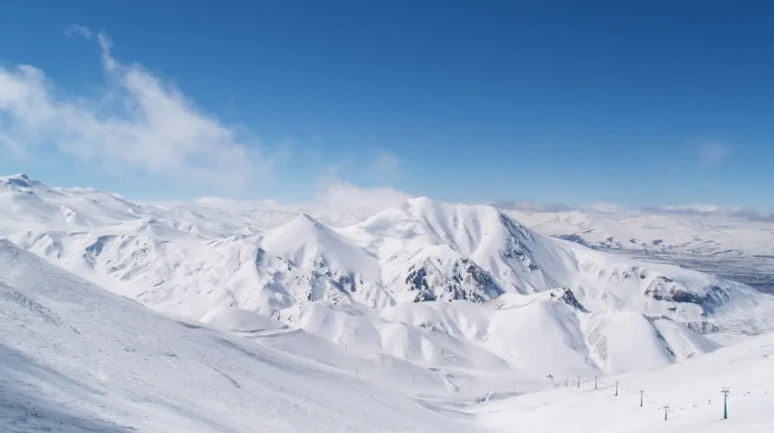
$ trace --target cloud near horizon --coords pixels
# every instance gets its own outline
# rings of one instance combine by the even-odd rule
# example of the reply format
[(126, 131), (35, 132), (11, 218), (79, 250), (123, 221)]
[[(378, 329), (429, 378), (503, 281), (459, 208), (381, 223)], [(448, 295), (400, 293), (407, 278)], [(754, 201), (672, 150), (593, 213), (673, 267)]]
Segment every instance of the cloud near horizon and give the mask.
[(256, 147), (239, 140), (236, 127), (225, 125), (213, 117), (203, 113), (171, 83), (166, 83), (138, 64), (123, 65), (111, 53), (112, 42), (104, 32), (94, 32), (84, 26), (71, 26), (66, 33), (97, 41), (101, 50), (102, 66), (109, 85), (102, 94), (88, 98), (65, 93), (49, 80), (43, 71), (29, 65), (20, 65), (10, 68), (0, 67), (0, 146), (19, 155), (33, 155), (51, 145), (58, 151), (97, 164), (102, 169), (113, 174), (138, 171), (170, 178), (201, 180), (225, 187), (239, 187), (254, 177), (272, 173), (272, 160), (260, 154)]
[(767, 212), (753, 208), (738, 206), (724, 206), (700, 204), (695, 204), (691, 205), (665, 206), (644, 208), (640, 210), (654, 213), (663, 214), (672, 214), (694, 216), (715, 216), (737, 218), (745, 219), (751, 221), (774, 221), (774, 212)]
[(388, 184), (392, 183), (396, 179), (400, 172), (400, 161), (397, 156), (391, 153), (382, 151), (378, 154), (374, 161), (372, 168), (375, 176), (382, 182)]
[(510, 202), (494, 202), (493, 205), (504, 209), (543, 213), (560, 213), (577, 211), (627, 217), (642, 215), (671, 215), (738, 218), (753, 221), (774, 221), (774, 212), (740, 206), (729, 206), (698, 204), (666, 206), (640, 207), (631, 208), (614, 203), (595, 203), (573, 207), (560, 204), (547, 204), (532, 202), (524, 202), (512, 201)]
[(700, 163), (704, 167), (715, 167), (721, 164), (729, 157), (730, 150), (727, 145), (719, 142), (705, 142), (698, 145), (698, 155)]
[(323, 185), (315, 196), (315, 203), (328, 208), (355, 208), (366, 211), (377, 212), (389, 208), (399, 206), (406, 201), (414, 197), (410, 194), (388, 187), (362, 187), (346, 182), (338, 180), (327, 183)]

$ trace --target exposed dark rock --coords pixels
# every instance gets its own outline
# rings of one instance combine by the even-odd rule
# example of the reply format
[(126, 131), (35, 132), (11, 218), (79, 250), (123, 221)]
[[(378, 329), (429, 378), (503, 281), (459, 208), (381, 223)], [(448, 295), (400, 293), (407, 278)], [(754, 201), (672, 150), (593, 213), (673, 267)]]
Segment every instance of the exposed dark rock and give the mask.
[(567, 235), (562, 235), (556, 236), (557, 238), (577, 243), (578, 244), (589, 247), (589, 245), (584, 239), (583, 237), (577, 234), (569, 234)]
[(495, 283), (487, 272), (468, 259), (462, 259), (453, 264), (452, 274), (448, 276), (444, 275), (433, 265), (428, 262), (414, 268), (410, 269), (405, 281), (410, 290), (418, 292), (414, 300), (416, 302), (439, 300), (466, 300), (481, 303), (498, 296), (502, 293), (502, 289)]
[(552, 292), (550, 297), (554, 298), (558, 297), (568, 305), (580, 311), (586, 313), (590, 313), (578, 300), (570, 288), (563, 288), (561, 293)]
[(712, 314), (716, 308), (722, 305), (731, 298), (727, 291), (718, 286), (714, 285), (705, 288), (705, 293), (701, 294), (690, 292), (673, 283), (674, 281), (665, 277), (660, 277), (658, 283), (652, 288), (646, 289), (645, 294), (658, 301), (666, 301), (678, 303), (688, 303), (698, 305), (708, 314)]

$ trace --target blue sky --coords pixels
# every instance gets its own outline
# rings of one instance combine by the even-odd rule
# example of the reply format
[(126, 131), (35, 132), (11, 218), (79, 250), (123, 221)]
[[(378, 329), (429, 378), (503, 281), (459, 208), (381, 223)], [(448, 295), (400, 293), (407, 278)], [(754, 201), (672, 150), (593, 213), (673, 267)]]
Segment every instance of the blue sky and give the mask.
[(706, 203), (774, 209), (774, 144), (774, 5), (769, 2), (556, 2), (386, 1), (217, 1), (7, 1), (0, 19), (0, 173), (24, 172), (51, 185), (91, 185), (134, 198), (163, 199), (215, 195), (252, 199), (273, 198), (288, 202), (308, 200), (329, 184), (348, 183), (366, 190), (380, 186), (451, 201), (530, 200), (571, 204), (613, 202), (629, 206)]

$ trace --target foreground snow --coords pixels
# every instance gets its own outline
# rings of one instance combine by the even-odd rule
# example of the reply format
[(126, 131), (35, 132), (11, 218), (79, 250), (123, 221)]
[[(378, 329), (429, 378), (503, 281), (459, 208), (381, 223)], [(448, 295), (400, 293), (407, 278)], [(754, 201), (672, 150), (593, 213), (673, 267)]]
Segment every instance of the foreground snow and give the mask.
[[(743, 343), (719, 350), (712, 354), (654, 371), (601, 379), (595, 391), (593, 379), (583, 383), (580, 388), (573, 386), (508, 398), (496, 399), (468, 408), (484, 424), (502, 432), (525, 431), (537, 433), (612, 432), (642, 433), (681, 432), (766, 433), (774, 431), (774, 417), (771, 413), (774, 395), (774, 334), (768, 334)], [(729, 419), (723, 420), (723, 396), (720, 391), (726, 386), (731, 390), (728, 399)], [(640, 390), (644, 391), (644, 406), (640, 407)], [(664, 406), (668, 406), (668, 420), (664, 421)], [(619, 382), (619, 395), (615, 396), (615, 381)]]
[(0, 241), (0, 410), (0, 431), (7, 432), (50, 431), (68, 433), (95, 431), (115, 433), (132, 431), (155, 432), (356, 432), (468, 432), (473, 430), (466, 421), (440, 414), (401, 393), (360, 380), (354, 373), (328, 366), (197, 325), (162, 317), (127, 299), (114, 296), (23, 251), (6, 241)]
[[(542, 235), (490, 206), (454, 205), (418, 198), (368, 217), (349, 214), (351, 224), (330, 224), (331, 213), (314, 218), (298, 208), (246, 209), (228, 207), (138, 204), (96, 190), (50, 188), (25, 176), (0, 177), (0, 235), (20, 245), (0, 240), (0, 431), (226, 431), (472, 431), (482, 427), (505, 431), (655, 431), (703, 426), (710, 410), (695, 402), (709, 387), (685, 388), (718, 377), (754, 396), (744, 408), (754, 421), (768, 401), (768, 391), (752, 392), (765, 382), (749, 377), (764, 374), (769, 336), (724, 349), (719, 348), (773, 327), (774, 298), (734, 281), (663, 264), (636, 261)], [(542, 392), (554, 382), (632, 372), (619, 378), (623, 395), (612, 398), (608, 389), (591, 391), (588, 385)], [(658, 412), (633, 409), (624, 396), (642, 386), (653, 403), (672, 405), (674, 422), (659, 424)], [(164, 312), (177, 320), (154, 314), (136, 303)], [(735, 418), (720, 425), (743, 428)], [(609, 416), (588, 415), (608, 410)]]
[[(585, 382), (555, 389), (535, 371), (488, 369), (483, 361), (470, 368), (433, 368), (387, 356), (368, 356), (359, 346), (338, 345), (252, 312), (235, 309), (219, 310), (206, 319), (208, 326), (163, 317), (131, 301), (109, 293), (51, 265), (6, 241), (0, 241), (0, 430), (4, 432), (48, 431), (66, 433), (99, 432), (308, 432), (552, 432), (770, 432), (774, 425), (769, 409), (774, 401), (774, 376), (771, 372), (774, 349), (774, 334), (769, 334), (658, 370), (599, 379), (599, 389), (593, 389), (593, 369), (578, 372)], [(495, 316), (528, 320), (533, 316), (509, 316), (510, 311), (528, 308), (555, 308), (573, 312), (565, 301), (507, 296), (499, 304)], [(720, 421), (722, 412), (720, 388), (730, 386), (730, 420)], [(426, 304), (418, 304), (416, 317), (440, 312)], [(443, 318), (454, 324), (454, 310), (467, 304), (453, 302)], [(517, 347), (543, 343), (524, 341), (530, 332), (517, 337)], [(524, 329), (527, 323), (504, 323), (505, 328)], [(635, 349), (627, 345), (634, 358), (642, 351), (642, 338)], [(639, 389), (645, 390), (645, 407), (639, 408)], [(569, 355), (554, 347), (554, 361)], [(664, 405), (670, 406), (669, 421), (662, 421)], [(551, 358), (535, 360), (548, 370)], [(620, 395), (614, 396), (613, 381), (620, 382)], [(552, 329), (550, 324), (536, 323), (534, 329)], [(464, 325), (457, 324), (457, 332), (469, 332)]]

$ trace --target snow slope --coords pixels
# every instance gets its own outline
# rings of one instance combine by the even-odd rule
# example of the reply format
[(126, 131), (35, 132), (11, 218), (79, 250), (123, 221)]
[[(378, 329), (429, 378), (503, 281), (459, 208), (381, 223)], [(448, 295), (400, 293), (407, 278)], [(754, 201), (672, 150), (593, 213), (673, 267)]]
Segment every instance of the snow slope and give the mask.
[[(0, 345), (2, 429), (13, 431), (52, 427), (53, 431), (256, 431), (472, 431), (471, 415), (492, 429), (542, 431), (553, 425), (558, 432), (573, 425), (560, 423), (572, 414), (583, 425), (597, 420), (581, 413), (607, 409), (627, 413), (615, 400), (575, 389), (539, 390), (577, 378), (618, 374), (625, 391), (647, 385), (654, 395), (670, 393), (685, 374), (687, 384), (719, 375), (746, 347), (752, 354), (758, 346), (720, 346), (773, 328), (774, 299), (742, 283), (666, 264), (640, 261), (541, 234), (495, 207), (448, 204), (420, 197), (367, 217), (349, 211), (316, 213), (307, 208), (265, 203), (248, 209), (212, 199), (194, 204), (137, 203), (92, 189), (53, 188), (22, 175), (0, 178), (0, 234), (40, 259), (0, 239)], [(642, 431), (616, 416), (598, 422), (604, 431)], [(178, 319), (169, 319), (144, 309), (139, 303)], [(704, 418), (685, 416), (683, 425), (692, 425)], [(748, 384), (741, 371), (731, 386)], [(686, 391), (672, 406), (696, 397)], [(764, 367), (749, 364), (752, 373)]]
[[(437, 305), (424, 303), (393, 307), (382, 311), (382, 316), (392, 321), (437, 330), (462, 341), (470, 341), (505, 360), (510, 367), (523, 373), (524, 378), (544, 377), (549, 374), (564, 376), (599, 374), (599, 372), (616, 373), (658, 368), (715, 350), (718, 346), (710, 340), (671, 320), (664, 318), (654, 319), (634, 312), (593, 313), (585, 309), (569, 290), (560, 289), (535, 295), (506, 294), (485, 305), (459, 301)], [(637, 341), (637, 351), (632, 351), (632, 341)]]
[(472, 432), (474, 428), (461, 417), (450, 419), (399, 392), (364, 382), (351, 373), (197, 325), (160, 316), (131, 301), (109, 293), (51, 265), (5, 241), (0, 241), (0, 430), (6, 432), (50, 431), (71, 433), (92, 431), (111, 432), (245, 432), (266, 431), (289, 432), (398, 432)]
[[(22, 175), (0, 180), (0, 234), (30, 251), (109, 290), (166, 313), (196, 320), (239, 320), (228, 313), (246, 311), (272, 317), (335, 343), (359, 349), (364, 355), (402, 360), (429, 368), (485, 368), (517, 374), (521, 378), (558, 374), (613, 373), (658, 367), (714, 350), (717, 333), (745, 335), (772, 328), (774, 321), (772, 298), (739, 283), (668, 265), (638, 262), (539, 234), (491, 206), (453, 205), (419, 197), (353, 225), (335, 228), (314, 217), (286, 207), (269, 212), (268, 220), (283, 219), (279, 226), (260, 219), (261, 209), (244, 210), (230, 207), (139, 204), (95, 190), (51, 188)], [(644, 355), (631, 360), (631, 341), (641, 341)]]
[(491, 206), (450, 205), (422, 198), (408, 201), (402, 208), (384, 211), (364, 222), (344, 230), (351, 237), (360, 239), (382, 259), (386, 284), (392, 288), (408, 285), (408, 293), (419, 293), (418, 299), (469, 299), (480, 301), (491, 299), (503, 293), (540, 293), (562, 287), (571, 288), (582, 305), (594, 312), (632, 311), (652, 317), (667, 317), (698, 329), (712, 325), (731, 331), (753, 332), (770, 328), (771, 298), (760, 294), (745, 285), (669, 265), (645, 263), (592, 250), (577, 244), (547, 237), (527, 228)]
[[(774, 403), (774, 376), (772, 370), (774, 355), (774, 334), (766, 334), (746, 342), (719, 350), (711, 354), (654, 371), (600, 379), (598, 390), (594, 388), (594, 380), (586, 377), (580, 388), (573, 385), (514, 397), (504, 395), (481, 404), (468, 407), (467, 411), (477, 416), (485, 425), (502, 432), (522, 431), (554, 433), (591, 431), (602, 433), (613, 432), (642, 433), (681, 432), (725, 432), (763, 433), (774, 431), (774, 420), (770, 409)], [(729, 419), (723, 421), (723, 386), (730, 389), (728, 400)], [(640, 390), (644, 390), (643, 407), (640, 407)], [(619, 394), (615, 397), (615, 382), (619, 382)], [(669, 406), (666, 422), (664, 419), (664, 406)]]
[(774, 218), (764, 216), (742, 209), (721, 209), (709, 206), (645, 209), (628, 209), (617, 207), (574, 209), (501, 202), (494, 204), (510, 216), (547, 235), (570, 240), (596, 249), (650, 260), (669, 261), (694, 269), (728, 276), (733, 279), (752, 285), (762, 290), (774, 293), (774, 224)]
[[(267, 430), (283, 432), (321, 431), (426, 432), (568, 431), (627, 432), (727, 431), (766, 432), (774, 428), (768, 409), (774, 401), (774, 381), (770, 373), (774, 342), (772, 334), (655, 371), (601, 379), (598, 391), (586, 374), (581, 385), (517, 395), (486, 382), (477, 394), (462, 394), (434, 371), (386, 357), (364, 358), (300, 331), (289, 329), (264, 316), (242, 310), (221, 310), (208, 317), (209, 325), (241, 333), (241, 338), (199, 325), (160, 316), (127, 299), (113, 295), (4, 241), (0, 241), (0, 371), (0, 430), (10, 432), (47, 431), (68, 433), (89, 432), (250, 432)], [(558, 295), (540, 297), (515, 295), (502, 298), (498, 311), (526, 308), (546, 301), (561, 309), (573, 302)], [(720, 386), (731, 386), (729, 421), (721, 421)], [(433, 399), (415, 400), (410, 394), (433, 393)], [(663, 422), (661, 406), (670, 405), (669, 422)], [(638, 407), (639, 388), (646, 391), (643, 408)], [(620, 381), (620, 396), (613, 396), (612, 382)], [(413, 308), (429, 310), (430, 303), (412, 304)], [(442, 305), (462, 307), (471, 303), (453, 302)], [(447, 313), (452, 324), (461, 322)]]

